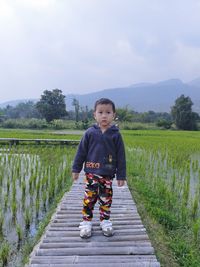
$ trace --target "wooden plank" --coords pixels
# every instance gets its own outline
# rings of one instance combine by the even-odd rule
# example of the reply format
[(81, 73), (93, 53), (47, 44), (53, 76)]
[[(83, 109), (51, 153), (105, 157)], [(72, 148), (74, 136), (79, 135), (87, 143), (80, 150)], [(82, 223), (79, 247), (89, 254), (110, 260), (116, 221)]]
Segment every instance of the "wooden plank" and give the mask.
[(105, 266), (106, 267), (159, 267), (160, 265), (156, 262), (152, 262), (146, 261), (148, 262), (143, 261), (145, 262), (126, 263), (105, 263), (102, 265), (102, 263), (97, 263), (83, 264), (85, 263), (76, 264), (72, 263), (72, 264), (61, 263), (55, 264), (50, 263), (50, 264), (43, 264), (41, 263), (37, 264), (33, 264), (30, 266), (35, 267), (68, 267), (76, 265), (74, 266), (78, 267), (103, 267)]
[[(160, 265), (160, 264), (156, 262), (152, 262), (146, 261), (148, 262), (143, 261), (145, 262), (129, 263), (104, 263), (104, 265), (102, 266), (102, 263), (95, 263), (87, 264), (89, 263), (83, 264), (75, 264), (76, 267), (88, 267), (88, 266), (92, 267), (159, 267)], [(65, 264), (67, 263), (59, 264), (53, 264), (49, 263), (51, 264), (33, 264), (30, 266), (35, 267), (69, 267), (73, 265), (71, 264)]]
[(108, 242), (98, 242), (94, 241), (96, 242), (64, 242), (56, 243), (58, 242), (45, 243), (43, 242), (40, 246), (41, 249), (58, 248), (64, 248), (83, 247), (106, 247), (110, 246), (114, 247), (118, 247), (125, 246), (123, 247), (136, 246), (145, 246), (143, 247), (151, 246), (151, 245), (150, 241), (143, 241), (145, 242), (137, 241), (124, 241)]
[[(78, 227), (69, 227), (71, 226), (62, 227), (52, 226), (50, 230), (49, 228), (49, 231), (63, 231), (61, 232), (70, 231), (76, 231), (80, 232), (79, 231)], [(138, 229), (142, 229), (143, 231), (144, 227), (141, 225), (143, 224), (139, 225), (129, 224), (128, 226), (127, 224), (123, 226), (124, 230), (130, 229), (130, 227), (135, 230)], [(100, 227), (95, 227), (95, 225), (92, 229), (92, 233), (93, 232), (101, 231)], [(121, 226), (113, 226), (113, 227), (115, 230), (116, 231), (121, 229)]]
[[(46, 236), (48, 237), (59, 236), (57, 237), (66, 236), (79, 236), (79, 231), (76, 232), (72, 231), (57, 231), (49, 230), (46, 232)], [(115, 235), (119, 235), (126, 234), (124, 235), (133, 234), (142, 234), (146, 233), (145, 227), (140, 229), (121, 229), (116, 231), (114, 230)], [(99, 230), (100, 231), (96, 230), (98, 231), (93, 231), (93, 240), (97, 235), (101, 234), (101, 231)]]
[(0, 138), (0, 143), (9, 143), (11, 145), (18, 145), (20, 143), (24, 143), (22, 144), (28, 143), (45, 144), (51, 144), (60, 145), (58, 144), (65, 145), (78, 145), (80, 141), (79, 140), (75, 140), (59, 139), (35, 139), (11, 138)]
[(160, 265), (157, 260), (152, 246), (137, 210), (137, 208), (133, 200), (130, 192), (127, 186), (119, 189), (116, 185), (116, 180), (113, 184), (113, 202), (111, 210), (111, 219), (113, 223), (114, 233), (113, 237), (106, 237), (102, 235), (99, 223), (99, 215), (98, 204), (96, 204), (94, 211), (92, 237), (88, 239), (82, 239), (79, 235), (79, 225), (82, 216), (81, 214), (84, 185), (82, 177), (74, 183), (70, 191), (65, 194), (50, 222), (41, 240), (30, 255), (29, 267), (66, 267), (70, 266), (83, 267), (126, 267), (130, 266), (137, 267), (159, 267)]
[(150, 246), (145, 247), (143, 246), (137, 246), (123, 247), (125, 246), (117, 247), (112, 246), (110, 247), (103, 247), (105, 248), (99, 247), (93, 247), (92, 244), (89, 248), (85, 247), (84, 248), (80, 247), (72, 248), (60, 248), (44, 249), (40, 248), (37, 252), (36, 255), (40, 256), (49, 255), (53, 256), (53, 255), (57, 256), (61, 256), (72, 255), (75, 253), (78, 255), (149, 255), (154, 253), (154, 249)]
[[(105, 242), (105, 239), (107, 242), (126, 241), (139, 241), (143, 242), (144, 240), (147, 241), (149, 240), (147, 234), (136, 234), (122, 235), (118, 235), (116, 234), (106, 239), (105, 238), (105, 237), (101, 235), (95, 236), (95, 241), (101, 242)], [(50, 242), (55, 242), (59, 243), (60, 242), (91, 242), (91, 240), (89, 239), (82, 239), (78, 236), (68, 236), (64, 237), (52, 236), (50, 237), (46, 237), (43, 239), (43, 243), (47, 242), (52, 243)]]
[[(69, 220), (69, 221), (64, 223), (62, 222), (55, 222), (55, 220), (54, 220), (51, 225), (52, 228), (61, 227), (65, 228), (66, 227), (78, 227), (80, 221), (74, 220)], [(124, 220), (116, 221), (113, 223), (113, 227), (117, 228), (115, 227), (119, 225), (121, 225), (119, 226), (124, 225), (142, 225), (142, 224), (141, 220), (128, 220), (122, 219)], [(99, 223), (95, 221), (95, 222), (92, 223), (93, 229), (95, 226), (99, 226)]]
[(130, 255), (126, 256), (122, 255), (116, 255), (112, 256), (108, 255), (104, 256), (81, 256), (77, 256), (73, 255), (75, 256), (38, 256), (37, 258), (33, 259), (33, 263), (37, 263), (41, 262), (45, 263), (64, 263), (62, 262), (69, 263), (88, 263), (88, 264), (96, 262), (107, 263), (113, 262), (113, 259), (115, 259), (115, 262), (140, 262), (145, 261), (156, 262), (157, 260), (155, 256), (156, 255)]

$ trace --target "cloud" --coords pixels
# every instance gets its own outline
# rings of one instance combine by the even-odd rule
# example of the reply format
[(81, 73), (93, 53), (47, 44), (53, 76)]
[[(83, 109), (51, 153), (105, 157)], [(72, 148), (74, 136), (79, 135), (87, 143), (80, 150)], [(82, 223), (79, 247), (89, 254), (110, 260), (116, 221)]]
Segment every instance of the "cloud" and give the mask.
[(6, 20), (12, 18), (14, 11), (13, 13), (13, 8), (5, 1), (4, 0), (0, 0), (0, 19), (1, 21)]
[(131, 41), (125, 40), (118, 40), (114, 49), (113, 54), (112, 52), (114, 59), (116, 56), (117, 61), (120, 63), (127, 64), (128, 62), (133, 63), (141, 63), (144, 61), (143, 57), (139, 56), (139, 54), (135, 50), (133, 46), (130, 42)]
[(17, 4), (27, 8), (39, 10), (44, 9), (51, 7), (55, 4), (56, 0), (16, 0), (16, 2)]
[(174, 73), (175, 71), (179, 76), (184, 76), (184, 80), (188, 81), (191, 80), (191, 77), (199, 77), (200, 73), (200, 60), (199, 62), (200, 54), (200, 47), (195, 45), (190, 45), (180, 42), (176, 42), (176, 49), (174, 55), (172, 64)]

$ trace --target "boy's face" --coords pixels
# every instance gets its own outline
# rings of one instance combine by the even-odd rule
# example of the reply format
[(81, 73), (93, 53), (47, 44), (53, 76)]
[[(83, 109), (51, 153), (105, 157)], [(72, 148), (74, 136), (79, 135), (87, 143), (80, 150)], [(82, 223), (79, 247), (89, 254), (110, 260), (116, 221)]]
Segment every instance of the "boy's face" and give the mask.
[(94, 117), (97, 122), (102, 129), (107, 129), (110, 125), (113, 120), (114, 120), (115, 114), (113, 111), (112, 105), (110, 104), (98, 104), (94, 113)]

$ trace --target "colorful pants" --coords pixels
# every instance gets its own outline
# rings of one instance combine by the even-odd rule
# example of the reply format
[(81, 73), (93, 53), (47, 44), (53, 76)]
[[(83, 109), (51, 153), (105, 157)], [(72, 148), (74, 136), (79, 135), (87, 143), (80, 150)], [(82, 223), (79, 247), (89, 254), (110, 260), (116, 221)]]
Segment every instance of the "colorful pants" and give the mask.
[(83, 220), (91, 221), (93, 217), (93, 211), (95, 204), (98, 200), (99, 205), (100, 217), (100, 221), (105, 220), (103, 219), (108, 220), (110, 217), (110, 209), (112, 202), (112, 197), (113, 193), (112, 186), (112, 178), (108, 177), (91, 174), (86, 174), (86, 180), (85, 193), (83, 201), (83, 208), (82, 212), (83, 216)]

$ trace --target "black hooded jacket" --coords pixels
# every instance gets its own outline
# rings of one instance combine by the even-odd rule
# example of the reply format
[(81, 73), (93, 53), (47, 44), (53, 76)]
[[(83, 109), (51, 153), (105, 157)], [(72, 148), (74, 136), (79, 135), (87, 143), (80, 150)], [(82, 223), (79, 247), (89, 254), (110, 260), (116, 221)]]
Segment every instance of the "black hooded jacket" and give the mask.
[(86, 131), (79, 145), (73, 164), (72, 168), (72, 172), (79, 173), (81, 172), (84, 163), (84, 171), (87, 173), (92, 173), (97, 175), (114, 177), (116, 175), (117, 180), (126, 180), (126, 164), (124, 144), (120, 133), (118, 128), (114, 125), (109, 127), (103, 134), (99, 126), (95, 124)]

